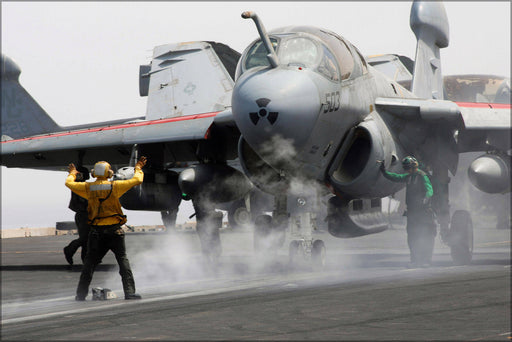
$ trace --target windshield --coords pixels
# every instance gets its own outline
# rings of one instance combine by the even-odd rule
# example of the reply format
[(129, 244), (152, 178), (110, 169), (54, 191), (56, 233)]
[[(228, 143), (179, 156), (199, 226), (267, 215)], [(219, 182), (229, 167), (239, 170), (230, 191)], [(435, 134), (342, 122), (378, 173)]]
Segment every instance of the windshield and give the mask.
[[(279, 39), (279, 41), (275, 38), (270, 38), (273, 46), (276, 51), (280, 65), (304, 67), (315, 71), (327, 78), (333, 81), (339, 81), (340, 77), (339, 68), (333, 55), (326, 46), (308, 37), (295, 37)], [(270, 66), (267, 56), (267, 52), (264, 45), (261, 40), (254, 43), (249, 50), (244, 64), (246, 70), (260, 66)]]
[(278, 58), (279, 57), (280, 64), (287, 65), (297, 65), (310, 68), (316, 66), (320, 54), (317, 47), (315, 43), (309, 39), (300, 37), (286, 40), (280, 45)]
[[(267, 56), (267, 52), (263, 43), (260, 39), (251, 47), (247, 54), (247, 57), (245, 63), (245, 69), (247, 70), (255, 67), (262, 66), (270, 66)], [(273, 38), (269, 38), (275, 51), (277, 47), (277, 39)]]

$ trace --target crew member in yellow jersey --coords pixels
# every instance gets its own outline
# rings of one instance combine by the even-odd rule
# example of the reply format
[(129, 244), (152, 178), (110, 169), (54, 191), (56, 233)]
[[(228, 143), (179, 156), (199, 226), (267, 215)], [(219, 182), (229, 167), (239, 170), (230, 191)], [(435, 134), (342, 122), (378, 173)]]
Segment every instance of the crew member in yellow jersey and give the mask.
[(74, 164), (69, 164), (69, 174), (66, 180), (65, 185), (78, 195), (88, 200), (88, 219), (91, 230), (89, 234), (87, 254), (76, 293), (75, 300), (84, 301), (88, 293), (90, 284), (95, 268), (101, 261), (108, 251), (112, 250), (118, 263), (124, 291), (125, 299), (141, 299), (140, 295), (136, 293), (134, 278), (130, 266), (126, 253), (124, 232), (121, 227), (127, 220), (123, 213), (119, 199), (123, 194), (133, 187), (143, 182), (143, 174), (142, 169), (148, 160), (142, 156), (135, 166), (134, 175), (131, 179), (112, 181), (108, 180), (114, 175), (109, 163), (102, 161), (96, 163), (91, 171), (92, 176), (97, 178), (95, 182), (76, 182), (75, 179), (78, 172)]

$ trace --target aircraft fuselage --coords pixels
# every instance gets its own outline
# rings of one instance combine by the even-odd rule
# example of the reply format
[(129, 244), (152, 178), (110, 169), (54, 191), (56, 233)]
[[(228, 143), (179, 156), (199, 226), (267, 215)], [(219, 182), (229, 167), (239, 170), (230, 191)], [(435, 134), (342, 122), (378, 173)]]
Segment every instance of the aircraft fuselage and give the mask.
[[(232, 97), (232, 111), (243, 138), (258, 155), (274, 169), (292, 176), (298, 175), (329, 183), (329, 170), (350, 130), (373, 115), (379, 125), (386, 125), (379, 117), (374, 104), (377, 97), (415, 97), (396, 82), (389, 80), (366, 63), (360, 52), (351, 44), (337, 34), (316, 28), (299, 26), (278, 29), (270, 32), (269, 37), (277, 56), (278, 64), (272, 68), (261, 40), (256, 40), (243, 53), (237, 68), (237, 78)], [(376, 158), (384, 159), (391, 156), (382, 155), (387, 151), (380, 151)], [(382, 138), (393, 140), (391, 135)], [(397, 154), (396, 149), (390, 153)]]

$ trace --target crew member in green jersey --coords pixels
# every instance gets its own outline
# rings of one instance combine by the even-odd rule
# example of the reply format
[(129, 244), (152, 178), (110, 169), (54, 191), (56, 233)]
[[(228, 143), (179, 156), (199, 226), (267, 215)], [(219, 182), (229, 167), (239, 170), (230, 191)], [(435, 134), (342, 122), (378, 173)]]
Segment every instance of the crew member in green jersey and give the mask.
[(402, 165), (406, 173), (402, 174), (393, 173), (386, 170), (383, 162), (381, 162), (380, 169), (384, 177), (394, 182), (401, 182), (406, 183), (406, 192), (407, 240), (411, 255), (411, 262), (408, 267), (429, 267), (431, 264), (436, 232), (436, 225), (433, 211), (431, 205), (431, 199), (433, 195), (433, 187), (427, 174), (418, 168), (419, 164), (417, 160), (411, 156), (407, 156), (402, 161)]

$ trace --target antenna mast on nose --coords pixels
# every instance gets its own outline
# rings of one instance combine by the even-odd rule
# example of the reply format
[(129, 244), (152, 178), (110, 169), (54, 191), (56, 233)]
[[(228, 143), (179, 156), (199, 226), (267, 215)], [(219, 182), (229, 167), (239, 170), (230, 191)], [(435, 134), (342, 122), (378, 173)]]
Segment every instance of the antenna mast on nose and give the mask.
[(276, 68), (278, 64), (278, 59), (267, 33), (262, 23), (256, 13), (251, 11), (244, 11), (241, 16), (245, 19), (253, 19), (259, 33), (261, 39), (268, 53), (267, 56), (268, 59), (272, 68)]

